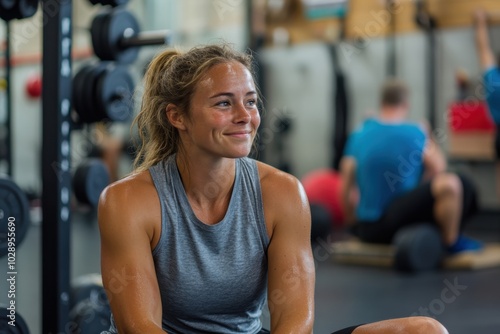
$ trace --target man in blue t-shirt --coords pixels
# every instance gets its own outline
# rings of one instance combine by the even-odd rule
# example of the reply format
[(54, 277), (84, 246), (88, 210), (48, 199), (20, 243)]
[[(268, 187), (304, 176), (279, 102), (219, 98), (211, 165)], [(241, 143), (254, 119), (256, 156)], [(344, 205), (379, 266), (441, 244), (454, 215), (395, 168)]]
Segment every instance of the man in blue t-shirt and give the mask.
[(497, 127), (495, 139), (496, 163), (496, 180), (498, 198), (500, 199), (500, 67), (491, 48), (488, 32), (488, 18), (486, 13), (482, 10), (477, 10), (475, 14), (475, 33), (476, 45), (481, 68), (484, 74), (485, 97), (491, 116)]
[[(451, 252), (480, 249), (481, 244), (460, 234), (461, 223), (477, 209), (474, 186), (462, 176), (446, 172), (447, 166), (446, 160), (439, 147), (430, 138), (426, 126), (408, 121), (407, 117), (409, 112), (408, 87), (402, 82), (394, 79), (388, 81), (382, 89), (381, 106), (378, 117), (366, 120), (348, 139), (340, 167), (343, 179), (342, 192), (342, 200), (347, 219), (354, 223), (354, 230), (361, 239), (368, 242), (389, 243), (400, 228), (418, 222), (432, 222), (438, 225), (442, 233), (443, 242)], [(351, 200), (355, 191), (360, 194), (357, 202)]]

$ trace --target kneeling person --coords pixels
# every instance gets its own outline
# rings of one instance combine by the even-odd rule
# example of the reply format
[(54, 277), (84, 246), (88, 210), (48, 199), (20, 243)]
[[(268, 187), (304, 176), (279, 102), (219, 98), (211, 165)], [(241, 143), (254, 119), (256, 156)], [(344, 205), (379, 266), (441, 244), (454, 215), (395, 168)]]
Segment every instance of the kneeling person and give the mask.
[[(408, 88), (403, 82), (393, 79), (387, 82), (382, 89), (380, 113), (377, 118), (368, 119), (349, 137), (341, 164), (341, 174), (343, 179), (342, 200), (348, 220), (355, 223), (353, 230), (363, 241), (379, 243), (390, 243), (393, 237), (400, 228), (419, 222), (432, 222), (438, 225), (441, 232), (443, 242), (451, 253), (467, 250), (475, 250), (481, 247), (480, 243), (461, 234), (461, 225), (477, 208), (474, 186), (464, 177), (446, 171), (447, 167), (446, 161), (437, 144), (433, 143), (425, 126), (406, 120), (409, 111)], [(359, 190), (359, 203), (353, 203), (351, 193)]]

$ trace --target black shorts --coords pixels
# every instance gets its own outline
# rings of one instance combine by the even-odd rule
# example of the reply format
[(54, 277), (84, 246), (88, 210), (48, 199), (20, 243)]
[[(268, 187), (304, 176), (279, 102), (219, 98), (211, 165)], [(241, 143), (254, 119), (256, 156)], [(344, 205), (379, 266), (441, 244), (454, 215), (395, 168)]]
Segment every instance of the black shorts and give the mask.
[[(356, 325), (358, 326), (353, 326), (346, 328), (342, 329), (338, 331), (333, 332), (332, 334), (352, 334), (352, 332), (358, 327), (362, 325)], [(267, 334), (271, 332), (265, 329), (261, 329), (261, 331), (257, 334)]]
[[(427, 182), (420, 185), (416, 188), (396, 198), (391, 202), (380, 219), (375, 222), (359, 222), (353, 226), (352, 232), (362, 240), (366, 242), (390, 244), (392, 241), (393, 237), (400, 228), (418, 223), (431, 223), (435, 224), (434, 215), (434, 198), (431, 191), (431, 182)], [(461, 181), (463, 190), (463, 209), (461, 222), (463, 226), (467, 219), (477, 212), (478, 208), (476, 189), (474, 185), (468, 178), (463, 175), (458, 175)]]
[(356, 325), (358, 326), (353, 326), (346, 328), (342, 329), (338, 331), (333, 332), (332, 334), (352, 334), (352, 332), (358, 327), (362, 325)]

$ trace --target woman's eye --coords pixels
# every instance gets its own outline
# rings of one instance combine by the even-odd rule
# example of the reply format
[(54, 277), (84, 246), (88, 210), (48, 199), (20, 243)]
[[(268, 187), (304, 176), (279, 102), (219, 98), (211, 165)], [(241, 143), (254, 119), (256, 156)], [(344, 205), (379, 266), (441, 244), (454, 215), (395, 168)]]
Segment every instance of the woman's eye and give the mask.
[(230, 102), (228, 101), (221, 101), (216, 104), (217, 106), (226, 107), (230, 105)]
[(246, 103), (251, 106), (255, 106), (256, 102), (255, 100), (250, 100)]

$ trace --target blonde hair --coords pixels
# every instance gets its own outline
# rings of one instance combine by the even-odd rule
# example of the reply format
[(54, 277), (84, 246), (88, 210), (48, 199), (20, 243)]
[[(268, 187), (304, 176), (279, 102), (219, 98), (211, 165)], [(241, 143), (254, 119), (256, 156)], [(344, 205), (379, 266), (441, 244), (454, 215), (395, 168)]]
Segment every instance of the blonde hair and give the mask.
[(228, 43), (218, 45), (198, 46), (185, 53), (172, 50), (165, 50), (154, 57), (147, 68), (144, 79), (144, 91), (140, 110), (133, 123), (137, 125), (139, 138), (137, 155), (134, 161), (134, 172), (143, 171), (174, 154), (178, 152), (180, 146), (179, 131), (171, 125), (166, 115), (166, 108), (168, 104), (175, 104), (180, 111), (189, 117), (190, 102), (196, 86), (210, 68), (218, 64), (236, 61), (242, 64), (254, 75), (252, 68), (252, 59), (251, 55), (235, 51)]

